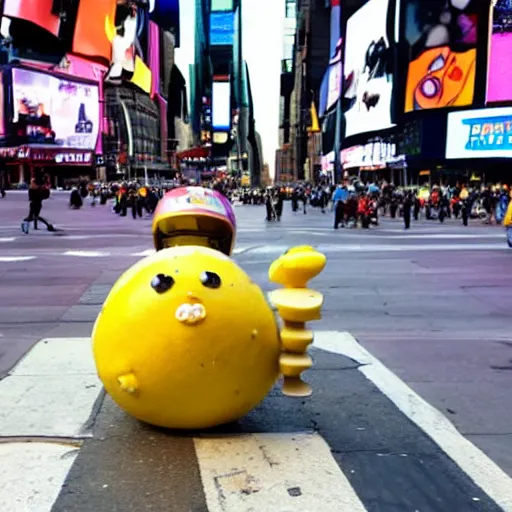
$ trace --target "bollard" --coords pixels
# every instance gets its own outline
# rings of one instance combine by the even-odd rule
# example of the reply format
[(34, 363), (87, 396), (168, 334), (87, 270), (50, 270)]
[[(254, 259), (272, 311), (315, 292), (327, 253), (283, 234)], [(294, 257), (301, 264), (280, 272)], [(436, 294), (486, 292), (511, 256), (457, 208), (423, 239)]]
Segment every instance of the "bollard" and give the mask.
[(312, 387), (301, 379), (301, 374), (312, 366), (313, 362), (307, 351), (308, 346), (313, 342), (314, 332), (306, 327), (306, 323), (320, 319), (323, 302), (323, 294), (307, 288), (308, 282), (319, 274), (324, 268), (326, 264), (326, 256), (309, 246), (299, 246), (291, 249), (270, 265), (269, 276), (270, 281), (285, 287), (274, 291), (269, 294), (270, 301), (277, 310), (283, 324), (280, 333), (282, 352), (279, 359), (280, 372), (284, 379), (282, 391), (285, 396), (302, 397), (310, 396), (312, 392)]

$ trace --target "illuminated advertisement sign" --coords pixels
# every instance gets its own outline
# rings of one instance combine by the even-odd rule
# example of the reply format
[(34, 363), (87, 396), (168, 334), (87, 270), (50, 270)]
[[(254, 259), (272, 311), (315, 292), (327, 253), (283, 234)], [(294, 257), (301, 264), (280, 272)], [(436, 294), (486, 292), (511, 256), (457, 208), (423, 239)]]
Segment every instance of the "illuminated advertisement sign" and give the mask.
[(344, 88), (346, 131), (345, 135), (349, 136), (370, 131), (386, 129), (392, 127), (391, 116), (391, 102), (393, 87), (393, 76), (390, 72), (391, 66), (390, 42), (387, 35), (388, 5), (388, 0), (371, 0), (348, 19), (346, 31), (344, 73)]
[[(111, 27), (115, 18), (116, 10), (116, 0), (80, 0), (79, 3), (72, 48), (73, 52), (84, 56), (101, 58), (110, 63), (112, 49), (112, 40), (115, 29)], [(95, 16), (90, 16), (93, 11)], [(109, 27), (108, 34), (106, 28)]]
[(136, 85), (145, 92), (149, 94), (151, 90), (152, 75), (150, 70), (144, 61), (147, 57), (148, 45), (148, 21), (149, 17), (148, 10), (144, 7), (138, 6), (129, 0), (120, 0), (117, 5), (114, 23), (106, 26), (108, 39), (112, 41), (112, 55), (110, 68), (105, 79), (112, 82), (129, 81)]
[(499, 108), (453, 112), (448, 115), (448, 131), (446, 149), (446, 158), (451, 159), (480, 158), (512, 158), (512, 107)]
[(228, 12), (211, 12), (210, 17), (210, 45), (232, 45), (234, 38), (234, 15), (232, 11)]
[(46, 144), (72, 148), (93, 150), (96, 146), (99, 130), (99, 92), (97, 86), (64, 80), (44, 73), (14, 68), (12, 72), (13, 105), (14, 109), (12, 130), (21, 143)]
[(374, 142), (363, 145), (354, 146), (341, 151), (341, 161), (344, 169), (360, 167), (385, 168), (389, 162), (393, 162), (397, 160), (396, 152), (396, 145), (385, 142)]
[(224, 82), (218, 81), (212, 83), (212, 125), (215, 130), (219, 131), (226, 130), (224, 131), (230, 130), (231, 126), (231, 86), (230, 82)]
[(336, 48), (334, 57), (331, 60), (329, 64), (328, 91), (326, 108), (329, 109), (339, 99), (341, 91), (342, 77), (342, 39), (339, 39), (338, 44)]
[(409, 58), (406, 87), (405, 112), (420, 110), (469, 105), (473, 102), (476, 66), (478, 21), (476, 0), (452, 0), (448, 1), (402, 0), (405, 18), (405, 38), (408, 48)]
[(53, 0), (4, 0), (3, 15), (7, 17), (20, 19), (28, 21), (46, 30), (56, 36), (58, 36), (60, 27), (60, 17), (52, 13)]
[(510, 64), (510, 57), (512, 49), (512, 1), (508, 0), (494, 0), (493, 14), (492, 19), (492, 29), (490, 34), (488, 68), (487, 102), (491, 102), (508, 101), (512, 100), (512, 67)]
[(233, 10), (233, 0), (211, 0), (211, 11), (214, 11)]

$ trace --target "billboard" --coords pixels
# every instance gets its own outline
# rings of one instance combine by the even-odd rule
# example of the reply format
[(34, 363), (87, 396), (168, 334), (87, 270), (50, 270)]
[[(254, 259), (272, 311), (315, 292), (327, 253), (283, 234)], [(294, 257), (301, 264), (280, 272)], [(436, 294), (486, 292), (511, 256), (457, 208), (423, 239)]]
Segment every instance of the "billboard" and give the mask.
[(52, 14), (53, 0), (4, 0), (3, 15), (9, 18), (16, 18), (28, 21), (46, 30), (56, 36), (58, 36), (60, 27), (60, 16)]
[[(108, 36), (116, 30), (112, 27), (107, 32), (106, 27), (113, 25), (115, 19), (117, 0), (80, 0), (78, 10), (76, 22), (72, 49), (74, 53), (90, 57), (101, 58), (110, 63), (112, 51), (112, 38)], [(94, 16), (90, 16), (93, 11)]]
[(492, 27), (490, 34), (488, 64), (487, 102), (493, 102), (508, 101), (512, 100), (512, 67), (510, 64), (510, 57), (512, 49), (512, 0), (494, 0), (494, 4), (492, 16)]
[(405, 39), (408, 49), (408, 63), (405, 105), (405, 112), (419, 110), (471, 105), (473, 101), (475, 81), (477, 36), (478, 28), (477, 0), (460, 0), (447, 2), (443, 0), (402, 0), (405, 19)]
[(147, 7), (138, 6), (129, 0), (118, 0), (114, 23), (107, 31), (108, 37), (112, 42), (112, 52), (110, 68), (105, 79), (112, 82), (130, 81), (149, 94), (151, 90), (151, 83), (152, 79), (151, 72), (146, 63), (148, 51), (148, 36), (149, 14)]
[(159, 26), (164, 30), (168, 31), (172, 31), (175, 36), (176, 46), (179, 47), (180, 8), (179, 4), (179, 0), (151, 0), (149, 12), (151, 21), (155, 22)]
[(211, 11), (221, 11), (230, 10), (232, 11), (234, 6), (233, 4), (233, 0), (211, 0), (211, 5), (210, 7)]
[(61, 147), (91, 150), (95, 149), (99, 131), (99, 92), (97, 86), (66, 80), (44, 73), (15, 68), (12, 71), (13, 116), (12, 129), (20, 144), (27, 143), (56, 145)]
[(330, 109), (337, 101), (340, 97), (341, 93), (342, 75), (342, 39), (339, 39), (333, 58), (330, 60), (328, 74), (328, 87), (326, 109)]
[(346, 131), (346, 136), (377, 130), (387, 129), (393, 126), (391, 119), (391, 103), (393, 88), (393, 75), (390, 71), (392, 67), (390, 44), (387, 34), (388, 6), (388, 0), (370, 0), (348, 19), (346, 29), (344, 75), (344, 88)]
[(448, 128), (446, 148), (446, 159), (503, 158), (512, 158), (512, 107), (496, 108), (453, 112), (448, 114)]
[(230, 10), (225, 12), (211, 12), (210, 17), (210, 45), (232, 45), (234, 38), (234, 13)]
[(230, 82), (222, 81), (214, 81), (212, 85), (212, 125), (215, 131), (228, 131), (231, 127), (231, 86)]

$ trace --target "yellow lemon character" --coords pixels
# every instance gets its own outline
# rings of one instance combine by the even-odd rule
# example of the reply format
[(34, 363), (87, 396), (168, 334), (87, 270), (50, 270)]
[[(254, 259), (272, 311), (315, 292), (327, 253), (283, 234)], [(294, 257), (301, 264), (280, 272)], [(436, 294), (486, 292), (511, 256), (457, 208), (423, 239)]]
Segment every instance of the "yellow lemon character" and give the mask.
[(281, 347), (277, 323), (261, 289), (228, 257), (210, 248), (191, 246), (182, 246), (162, 250), (140, 261), (128, 270), (113, 287), (96, 322), (93, 332), (93, 349), (98, 373), (107, 391), (120, 407), (140, 420), (159, 426), (174, 428), (205, 428), (233, 421), (242, 417), (262, 401), (278, 378)]

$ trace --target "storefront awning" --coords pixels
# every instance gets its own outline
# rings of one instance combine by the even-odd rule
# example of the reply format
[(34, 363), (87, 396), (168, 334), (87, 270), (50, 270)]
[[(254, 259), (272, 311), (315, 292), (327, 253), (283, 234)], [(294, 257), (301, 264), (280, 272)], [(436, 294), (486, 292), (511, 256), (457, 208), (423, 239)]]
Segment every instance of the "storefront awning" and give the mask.
[(185, 159), (202, 158), (208, 158), (210, 155), (210, 147), (204, 146), (200, 146), (192, 148), (177, 153), (177, 158), (181, 160)]
[(37, 165), (71, 165), (92, 166), (94, 163), (93, 152), (89, 150), (71, 149), (48, 145), (24, 145), (24, 146), (5, 148), (0, 148), (0, 159), (4, 159), (13, 162), (27, 163)]

